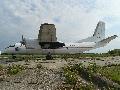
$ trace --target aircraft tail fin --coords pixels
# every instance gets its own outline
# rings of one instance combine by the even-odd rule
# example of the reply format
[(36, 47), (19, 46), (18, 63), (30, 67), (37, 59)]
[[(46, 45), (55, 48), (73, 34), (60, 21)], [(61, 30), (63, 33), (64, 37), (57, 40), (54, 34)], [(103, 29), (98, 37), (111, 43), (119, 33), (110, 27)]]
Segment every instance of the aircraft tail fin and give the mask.
[(96, 28), (94, 33), (93, 36), (93, 37), (97, 37), (95, 38), (100, 40), (99, 41), (105, 38), (105, 23), (101, 21), (99, 21)]
[(97, 25), (94, 33), (93, 36), (87, 38), (82, 40), (78, 41), (78, 43), (85, 42), (98, 42), (104, 39), (105, 39), (105, 23), (101, 21), (99, 21)]

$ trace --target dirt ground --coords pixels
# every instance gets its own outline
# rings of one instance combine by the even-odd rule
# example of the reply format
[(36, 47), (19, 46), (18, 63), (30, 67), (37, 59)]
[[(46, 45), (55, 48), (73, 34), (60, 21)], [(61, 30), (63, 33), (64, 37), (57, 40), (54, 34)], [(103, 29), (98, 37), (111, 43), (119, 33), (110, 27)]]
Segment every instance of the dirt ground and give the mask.
[[(64, 79), (65, 79), (62, 74), (62, 70), (61, 68), (67, 65), (82, 63), (87, 66), (89, 63), (94, 62), (99, 65), (103, 66), (107, 64), (116, 64), (120, 63), (120, 57), (109, 57), (111, 58), (97, 60), (85, 59), (74, 59), (70, 58), (67, 60), (62, 59), (50, 60), (31, 60), (27, 62), (23, 61), (13, 62), (2, 64), (5, 66), (14, 65), (12, 64), (18, 65), (22, 65), (27, 67), (26, 69), (16, 75), (8, 76), (4, 76), (4, 80), (0, 81), (0, 90), (60, 90), (61, 87), (63, 87)], [(41, 64), (42, 66), (42, 68), (37, 68), (37, 64)]]

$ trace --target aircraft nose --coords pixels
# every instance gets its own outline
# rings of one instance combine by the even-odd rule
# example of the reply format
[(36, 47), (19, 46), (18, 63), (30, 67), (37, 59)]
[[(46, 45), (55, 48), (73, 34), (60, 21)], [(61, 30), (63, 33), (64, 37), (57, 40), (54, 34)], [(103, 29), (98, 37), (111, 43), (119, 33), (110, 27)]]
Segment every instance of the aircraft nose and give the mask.
[(114, 37), (119, 37), (116, 35), (114, 35)]

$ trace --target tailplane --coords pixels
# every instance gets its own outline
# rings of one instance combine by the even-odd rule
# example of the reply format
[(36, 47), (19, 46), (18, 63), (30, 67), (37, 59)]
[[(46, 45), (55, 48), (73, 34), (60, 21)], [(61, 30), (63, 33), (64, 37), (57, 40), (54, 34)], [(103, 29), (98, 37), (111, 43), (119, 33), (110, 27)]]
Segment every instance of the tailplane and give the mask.
[(117, 37), (119, 37), (117, 35), (113, 35), (113, 36), (107, 38), (100, 41), (96, 43), (95, 48), (103, 47), (109, 43), (111, 41)]
[(105, 39), (105, 23), (101, 21), (99, 21), (97, 25), (94, 33), (93, 36), (87, 38), (82, 40), (78, 41), (78, 43), (85, 42), (98, 42), (104, 39)]

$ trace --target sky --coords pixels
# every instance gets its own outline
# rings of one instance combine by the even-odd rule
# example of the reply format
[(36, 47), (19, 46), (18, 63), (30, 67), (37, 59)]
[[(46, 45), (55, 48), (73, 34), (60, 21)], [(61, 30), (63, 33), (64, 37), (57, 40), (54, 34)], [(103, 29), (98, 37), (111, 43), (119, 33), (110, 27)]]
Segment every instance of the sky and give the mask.
[(104, 21), (106, 24), (106, 37), (113, 35), (118, 35), (118, 38), (109, 43), (106, 47), (90, 51), (93, 52), (97, 52), (101, 53), (102, 52), (106, 52), (113, 49), (120, 48), (120, 44), (119, 46), (120, 40), (120, 13), (120, 0), (0, 0), (0, 50), (2, 50), (9, 45), (20, 41), (22, 35), (27, 38), (37, 38), (38, 36), (38, 32), (41, 24), (46, 23), (50, 23), (55, 24), (55, 26), (57, 30), (57, 37), (59, 41), (68, 42), (74, 42), (78, 40), (86, 38), (94, 33), (94, 30), (99, 20), (100, 21)]

